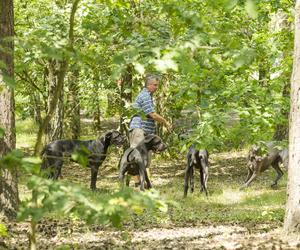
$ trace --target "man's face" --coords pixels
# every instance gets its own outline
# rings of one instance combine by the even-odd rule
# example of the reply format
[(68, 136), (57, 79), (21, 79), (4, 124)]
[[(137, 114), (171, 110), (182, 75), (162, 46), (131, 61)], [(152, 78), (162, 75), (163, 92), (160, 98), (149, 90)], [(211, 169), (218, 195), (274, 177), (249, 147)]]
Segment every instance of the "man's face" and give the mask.
[(151, 80), (147, 86), (148, 91), (151, 93), (153, 93), (157, 90), (159, 82), (158, 80), (153, 80), (155, 79)]

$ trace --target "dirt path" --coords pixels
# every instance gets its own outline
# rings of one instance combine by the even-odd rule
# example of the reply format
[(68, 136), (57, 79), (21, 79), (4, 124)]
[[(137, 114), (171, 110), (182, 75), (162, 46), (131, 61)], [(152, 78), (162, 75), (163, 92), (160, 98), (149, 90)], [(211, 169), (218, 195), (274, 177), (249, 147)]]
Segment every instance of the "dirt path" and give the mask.
[[(123, 231), (97, 230), (97, 228), (88, 232), (81, 232), (77, 230), (74, 232), (70, 232), (71, 228), (67, 226), (57, 225), (56, 229), (61, 228), (50, 237), (51, 228), (49, 231), (40, 232), (38, 238), (39, 249), (56, 249), (62, 247), (62, 249), (300, 249), (300, 241), (286, 239), (282, 236), (281, 231), (277, 229), (265, 232), (268, 225), (260, 225), (259, 230), (257, 227), (256, 232), (251, 232), (245, 227), (234, 225), (223, 225), (195, 227), (161, 228), (155, 228), (143, 231)], [(27, 249), (26, 223), (18, 224), (18, 229), (15, 228), (13, 237), (9, 243), (0, 243), (0, 249)]]

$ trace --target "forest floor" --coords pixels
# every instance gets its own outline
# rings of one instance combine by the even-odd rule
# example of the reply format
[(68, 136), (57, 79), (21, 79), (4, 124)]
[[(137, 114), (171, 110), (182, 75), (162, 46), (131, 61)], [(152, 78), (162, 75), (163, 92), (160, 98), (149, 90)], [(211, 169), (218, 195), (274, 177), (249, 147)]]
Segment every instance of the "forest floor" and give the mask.
[[(246, 175), (246, 151), (236, 151), (211, 154), (208, 185), (209, 191), (209, 199), (199, 192), (199, 174), (195, 178), (196, 189), (193, 194), (189, 193), (187, 198), (183, 200), (183, 186), (185, 163), (185, 154), (180, 155), (177, 159), (172, 159), (161, 156), (154, 156), (151, 168), (151, 178), (154, 188), (160, 192), (162, 199), (175, 201), (176, 205), (170, 205), (168, 212), (160, 214), (156, 219), (146, 214), (125, 222), (121, 229), (116, 229), (108, 225), (86, 225), (82, 222), (69, 219), (49, 218), (45, 219), (39, 223), (37, 240), (39, 249), (300, 249), (300, 241), (285, 238), (282, 233), (286, 194), (286, 172), (277, 189), (269, 188), (275, 175), (275, 171), (270, 170), (260, 176), (248, 189), (242, 191), (238, 190)], [(99, 195), (111, 192), (118, 187), (118, 174), (117, 165), (122, 149), (111, 148), (109, 156), (102, 165), (97, 185)], [(0, 249), (27, 249), (28, 245), (27, 233), (28, 229), (28, 223), (6, 222), (10, 236), (5, 239), (0, 239)], [(61, 172), (65, 180), (89, 187), (90, 171), (74, 163), (67, 163)], [(25, 196), (27, 191), (21, 180), (19, 186), (21, 199)], [(22, 148), (21, 143), (18, 148)]]

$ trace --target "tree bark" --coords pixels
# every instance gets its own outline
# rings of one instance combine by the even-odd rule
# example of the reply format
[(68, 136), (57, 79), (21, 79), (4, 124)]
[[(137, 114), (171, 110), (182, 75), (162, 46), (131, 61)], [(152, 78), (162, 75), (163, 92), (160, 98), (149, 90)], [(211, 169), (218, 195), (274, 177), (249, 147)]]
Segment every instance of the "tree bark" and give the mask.
[[(5, 79), (13, 80), (14, 76), (14, 64), (13, 60), (14, 54), (13, 55), (14, 47), (13, 39), (14, 31), (14, 23), (13, 0), (2, 0), (0, 3), (0, 49), (0, 61), (4, 63), (5, 68), (0, 68), (0, 126), (5, 132), (4, 136), (0, 140), (0, 158), (1, 158), (15, 148), (16, 141), (15, 128), (15, 113), (14, 92), (12, 88), (7, 86), (5, 82)], [(5, 169), (0, 172), (0, 213), (5, 215), (8, 219), (15, 219), (19, 203), (18, 194), (17, 169), (14, 166), (9, 170)]]
[(300, 94), (300, 0), (297, 0), (295, 7), (295, 30), (294, 51), (293, 72), (291, 82), (291, 103), (290, 118), (289, 141), (289, 167), (288, 176), (287, 199), (285, 217), (284, 225), (284, 229), (287, 234), (291, 234), (295, 233), (299, 235), (300, 231), (300, 162), (300, 97), (299, 92)]
[(79, 87), (79, 69), (74, 69), (72, 73), (72, 74), (69, 75), (68, 80), (68, 88), (69, 90), (67, 94), (67, 103), (66, 107), (67, 111), (64, 113), (68, 114), (68, 117), (66, 117), (66, 128), (67, 126), (69, 132), (72, 139), (78, 139), (80, 135), (80, 108)]
[(58, 75), (60, 72), (62, 68), (61, 67), (61, 63), (55, 60), (49, 62), (49, 70), (48, 81), (49, 85), (48, 90), (49, 88), (48, 95), (48, 105), (47, 110), (50, 110), (51, 105), (55, 98), (57, 98), (57, 103), (54, 111), (53, 112), (53, 116), (48, 125), (47, 124), (46, 133), (47, 137), (46, 141), (47, 143), (51, 141), (57, 140), (62, 138), (63, 134), (64, 107), (64, 88), (63, 83), (59, 90), (56, 94), (56, 89), (59, 83), (58, 80)]

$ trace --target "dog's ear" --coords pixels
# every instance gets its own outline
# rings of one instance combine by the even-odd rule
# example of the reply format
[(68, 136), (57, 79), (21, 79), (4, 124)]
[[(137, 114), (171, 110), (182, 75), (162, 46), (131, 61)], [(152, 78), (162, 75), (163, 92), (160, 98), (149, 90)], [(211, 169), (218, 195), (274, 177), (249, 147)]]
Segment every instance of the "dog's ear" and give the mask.
[(151, 141), (152, 145), (156, 145), (161, 143), (162, 141), (160, 137), (156, 135), (154, 135), (150, 134), (152, 135), (147, 135), (144, 141), (146, 144), (150, 143)]
[(111, 138), (113, 134), (113, 133), (112, 129), (111, 131), (108, 131), (105, 135), (106, 138)]
[(150, 142), (156, 138), (158, 136), (154, 135), (150, 134), (151, 135), (148, 135), (145, 137), (144, 142), (148, 144)]
[(111, 131), (111, 137), (114, 138), (115, 138), (121, 135), (122, 134), (118, 131), (116, 130), (112, 130), (114, 131)]
[(255, 159), (256, 162), (259, 163), (263, 160), (263, 157), (259, 156), (256, 156)]

